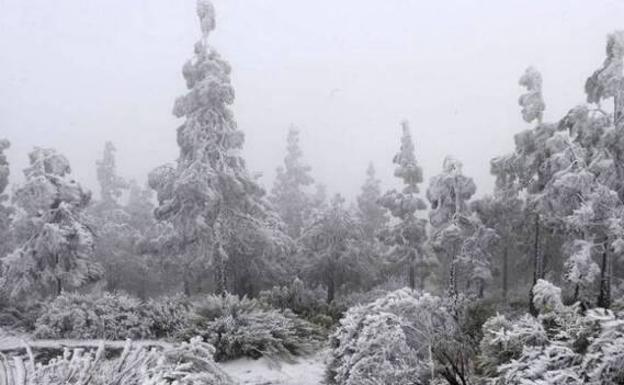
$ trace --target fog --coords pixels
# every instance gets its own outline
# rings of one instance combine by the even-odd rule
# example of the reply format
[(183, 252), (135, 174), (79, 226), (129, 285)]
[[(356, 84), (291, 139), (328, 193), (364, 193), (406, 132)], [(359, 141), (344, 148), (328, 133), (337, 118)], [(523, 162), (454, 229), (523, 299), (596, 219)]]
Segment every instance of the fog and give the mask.
[[(426, 179), (440, 171), (443, 158), (449, 153), (465, 163), (464, 173), (475, 178), (481, 195), (492, 189), (493, 180), (489, 173), (489, 159), (513, 149), (513, 134), (527, 127), (521, 118), (517, 100), (521, 90), (516, 81), (529, 64), (538, 68), (544, 77), (545, 120), (558, 119), (570, 106), (584, 101), (583, 83), (603, 59), (606, 34), (623, 26), (624, 1), (461, 1), (427, 2), (411, 0), (366, 1), (216, 0), (217, 28), (210, 41), (233, 66), (232, 78), (237, 95), (233, 109), (239, 125), (247, 135), (244, 151), (250, 171), (262, 172), (264, 186), (270, 187), (276, 167), (283, 161), (286, 132), (291, 123), (300, 128), (303, 152), (316, 180), (327, 185), (330, 192), (340, 192), (352, 198), (359, 190), (368, 161), (374, 163), (386, 188), (394, 185), (392, 157), (399, 147), (400, 121), (408, 118)], [(21, 180), (27, 152), (34, 146), (56, 147), (70, 159), (76, 178), (96, 191), (95, 163), (108, 139), (117, 145), (117, 160), (121, 175), (144, 182), (151, 168), (177, 158), (176, 128), (182, 123), (171, 114), (174, 99), (186, 91), (180, 68), (191, 55), (193, 44), (199, 38), (194, 1), (156, 0), (0, 0), (0, 137), (6, 137), (13, 143), (9, 153), (13, 183)]]

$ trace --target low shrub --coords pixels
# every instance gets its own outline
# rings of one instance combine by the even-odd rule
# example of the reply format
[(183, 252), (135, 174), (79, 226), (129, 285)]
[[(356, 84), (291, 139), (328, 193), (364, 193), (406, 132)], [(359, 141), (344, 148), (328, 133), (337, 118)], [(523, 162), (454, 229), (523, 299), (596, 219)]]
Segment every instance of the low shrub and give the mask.
[(190, 302), (181, 296), (167, 297), (151, 300), (144, 302), (134, 297), (119, 293), (89, 294), (64, 293), (50, 303), (45, 305), (42, 313), (35, 323), (35, 333), (36, 338), (57, 339), (61, 338), (84, 339), (109, 339), (113, 340), (128, 339), (164, 338), (174, 336), (187, 327), (191, 306)]
[(11, 378), (20, 379), (23, 384), (70, 385), (88, 384), (93, 385), (122, 384), (127, 385), (165, 385), (169, 384), (188, 385), (235, 385), (234, 381), (218, 367), (213, 358), (214, 347), (202, 342), (199, 338), (160, 350), (136, 347), (129, 341), (120, 356), (107, 361), (103, 344), (95, 352), (86, 352), (81, 349), (67, 350), (63, 355), (44, 364), (35, 363), (31, 352), (29, 361), (25, 363), (19, 358), (10, 364), (0, 356), (0, 378)]
[(322, 331), (319, 327), (299, 318), (289, 310), (282, 311), (270, 308), (261, 302), (253, 299), (244, 298), (240, 299), (236, 296), (228, 295), (223, 297), (217, 296), (209, 296), (195, 306), (190, 327), (179, 337), (184, 338), (195, 335), (203, 337), (205, 341), (213, 345), (216, 349), (215, 360), (220, 361), (246, 356), (253, 358), (261, 357), (291, 359), (295, 356), (309, 353), (316, 349), (323, 337)]

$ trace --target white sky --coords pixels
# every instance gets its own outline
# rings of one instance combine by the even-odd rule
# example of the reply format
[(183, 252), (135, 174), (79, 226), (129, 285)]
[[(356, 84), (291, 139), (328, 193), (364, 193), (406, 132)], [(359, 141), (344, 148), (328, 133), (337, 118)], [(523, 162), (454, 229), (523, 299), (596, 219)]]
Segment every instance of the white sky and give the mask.
[[(368, 161), (373, 161), (386, 188), (394, 186), (392, 155), (399, 149), (400, 119), (409, 119), (426, 180), (440, 170), (444, 156), (450, 154), (465, 162), (465, 173), (474, 177), (482, 194), (493, 187), (488, 160), (513, 149), (513, 134), (528, 126), (522, 122), (516, 100), (522, 91), (516, 81), (529, 64), (543, 72), (547, 119), (555, 119), (584, 99), (583, 82), (603, 61), (606, 34), (624, 26), (624, 0), (516, 0), (512, 1), (320, 0), (216, 0), (217, 26), (212, 43), (232, 65), (236, 92), (235, 117), (246, 134), (245, 154), (250, 170), (263, 172), (265, 187), (270, 187), (276, 166), (283, 161), (286, 129), (292, 123), (300, 127), (303, 151), (317, 181), (327, 184), (330, 192), (341, 192), (352, 198), (359, 190)], [(199, 35), (194, 0), (0, 0), (0, 136), (11, 140), (12, 181), (19, 181), (27, 160), (26, 154), (34, 145), (55, 147), (70, 158), (76, 178), (96, 191), (95, 164), (106, 140), (112, 140), (118, 148), (118, 165), (122, 174), (143, 181), (152, 168), (177, 158), (175, 131), (180, 122), (171, 115), (174, 98), (185, 92), (181, 69)]]

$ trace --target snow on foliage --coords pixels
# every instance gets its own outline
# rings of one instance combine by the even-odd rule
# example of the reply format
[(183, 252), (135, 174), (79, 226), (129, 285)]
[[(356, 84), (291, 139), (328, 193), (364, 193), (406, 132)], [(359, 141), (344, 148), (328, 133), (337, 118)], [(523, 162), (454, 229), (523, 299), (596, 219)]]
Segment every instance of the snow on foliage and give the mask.
[(177, 132), (177, 140), (180, 151), (176, 166), (165, 165), (154, 170), (149, 176), (149, 185), (157, 191), (158, 207), (155, 212), (158, 219), (172, 223), (175, 232), (171, 235), (177, 242), (183, 268), (183, 278), (186, 287), (190, 287), (190, 282), (197, 279), (197, 275), (210, 267), (214, 272), (217, 292), (224, 293), (228, 288), (228, 264), (241, 268), (266, 264), (258, 259), (274, 257), (290, 246), (289, 240), (281, 230), (279, 220), (269, 209), (264, 197), (264, 191), (253, 177), (249, 175), (240, 152), (244, 141), (244, 134), (237, 126), (230, 106), (234, 100), (234, 90), (230, 80), (231, 67), (206, 41), (209, 33), (214, 27), (214, 11), (210, 1), (202, 0), (198, 2), (198, 14), (204, 37), (195, 44), (194, 57), (185, 64), (182, 71), (189, 93), (176, 99), (173, 110), (175, 117), (186, 119)]
[(228, 360), (243, 357), (259, 358), (263, 356), (272, 359), (292, 360), (295, 356), (310, 353), (316, 350), (322, 337), (320, 328), (299, 318), (288, 310), (280, 311), (269, 307), (254, 299), (242, 298), (230, 295), (224, 296), (208, 296), (194, 306), (194, 310), (189, 327), (181, 333), (180, 337), (189, 338), (197, 334), (216, 348), (215, 357), (218, 361)]
[(587, 101), (590, 103), (599, 103), (601, 100), (618, 95), (622, 86), (622, 82), (624, 66), (624, 31), (617, 31), (608, 35), (606, 50), (607, 57), (604, 62), (602, 67), (594, 72), (587, 80), (585, 86), (585, 90), (587, 94)]
[(524, 120), (529, 123), (535, 120), (541, 123), (545, 106), (542, 96), (542, 78), (540, 73), (533, 67), (528, 67), (518, 82), (527, 89), (527, 93), (520, 96), (519, 101), (520, 106), (522, 106), (522, 115)]
[(481, 354), (478, 359), (484, 382), (492, 384), (567, 384), (612, 385), (621, 384), (624, 379), (624, 314), (598, 308), (581, 312), (579, 306), (565, 306), (561, 303), (560, 289), (544, 280), (539, 280), (534, 287), (536, 294), (534, 300), (541, 313), (537, 318), (527, 315), (512, 321), (499, 315), (490, 319), (483, 325), (484, 337), (481, 342)]
[(400, 151), (393, 157), (393, 162), (396, 166), (394, 175), (403, 181), (403, 189), (399, 191), (393, 189), (385, 193), (379, 200), (379, 204), (388, 210), (396, 220), (389, 228), (381, 231), (380, 237), (390, 248), (388, 258), (395, 264), (399, 266), (408, 266), (409, 282), (411, 288), (415, 288), (415, 270), (419, 270), (421, 278), (420, 286), (424, 286), (424, 281), (431, 267), (438, 262), (425, 251), (424, 244), (427, 239), (426, 220), (419, 218), (418, 212), (427, 208), (424, 201), (419, 195), (419, 185), (423, 180), (422, 169), (416, 160), (414, 146), (408, 122), (404, 121), (402, 125), (402, 133)]
[(274, 185), (271, 191), (270, 200), (284, 222), (289, 235), (295, 239), (299, 237), (304, 226), (310, 220), (312, 205), (312, 199), (306, 191), (305, 188), (313, 183), (313, 179), (309, 174), (311, 168), (302, 162), (303, 153), (299, 144), (299, 130), (292, 126), (287, 133), (287, 153), (284, 159), (284, 166), (277, 167)]
[(20, 210), (15, 226), (21, 230), (17, 235), (19, 247), (4, 259), (2, 279), (2, 286), (13, 298), (32, 292), (60, 294), (63, 288), (76, 288), (100, 278), (103, 270), (94, 260), (94, 242), (92, 230), (87, 226), (83, 211), (92, 196), (71, 178), (69, 161), (53, 149), (36, 148), (29, 155), (30, 165), (24, 171), (26, 181), (15, 190), (13, 200)]
[(16, 383), (27, 385), (82, 385), (87, 384), (98, 385), (113, 384), (136, 385), (165, 385), (169, 384), (186, 385), (234, 385), (234, 382), (213, 360), (214, 348), (196, 338), (190, 341), (160, 349), (148, 349), (136, 346), (129, 340), (118, 358), (108, 360), (104, 343), (95, 351), (87, 351), (83, 349), (65, 350), (64, 354), (45, 363), (35, 362), (32, 352), (28, 348), (29, 358), (25, 364), (21, 358), (15, 357), (12, 363), (7, 362), (4, 356), (0, 356), (0, 378), (16, 379)]
[(134, 339), (159, 338), (175, 336), (188, 326), (189, 315), (191, 310), (191, 304), (184, 298), (179, 296), (154, 299), (144, 302), (129, 295), (105, 293), (101, 295), (94, 294), (88, 295), (64, 293), (48, 304), (44, 304), (41, 314), (36, 321), (34, 334), (39, 338), (56, 339), (102, 339), (122, 340), (127, 338)]
[(405, 288), (391, 293), (367, 305), (351, 308), (340, 322), (340, 326), (330, 338), (331, 352), (327, 370), (326, 378), (329, 385), (364, 384), (402, 384), (427, 383), (440, 367), (434, 367), (434, 356), (441, 345), (448, 343), (455, 328), (455, 323), (444, 300), (426, 293), (422, 294)]

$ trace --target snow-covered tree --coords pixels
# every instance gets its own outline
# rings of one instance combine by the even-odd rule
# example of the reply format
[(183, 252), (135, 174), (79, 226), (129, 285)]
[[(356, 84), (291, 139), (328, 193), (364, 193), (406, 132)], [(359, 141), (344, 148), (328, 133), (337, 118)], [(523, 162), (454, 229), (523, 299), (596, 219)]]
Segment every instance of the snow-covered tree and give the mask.
[(339, 195), (335, 195), (332, 199), (329, 207), (319, 214), (311, 224), (305, 228), (300, 239), (300, 254), (306, 275), (313, 282), (322, 284), (327, 290), (327, 303), (331, 303), (335, 298), (337, 291), (343, 288), (343, 284), (362, 285), (364, 281), (368, 280), (371, 274), (370, 270), (373, 264), (368, 253), (363, 253), (360, 247), (362, 232), (355, 218), (345, 207), (345, 199)]
[(404, 186), (401, 191), (393, 190), (386, 192), (380, 199), (380, 204), (388, 210), (395, 219), (394, 224), (381, 235), (383, 240), (391, 247), (389, 258), (399, 266), (408, 266), (408, 281), (411, 288), (416, 288), (416, 272), (418, 268), (420, 275), (422, 288), (425, 279), (430, 272), (431, 266), (436, 263), (426, 251), (423, 246), (427, 238), (426, 229), (426, 220), (418, 217), (418, 211), (426, 209), (425, 201), (418, 196), (419, 190), (419, 185), (423, 180), (422, 170), (416, 161), (414, 144), (412, 139), (408, 122), (404, 121), (402, 125), (402, 133), (400, 151), (393, 157), (393, 162), (396, 166), (394, 175), (402, 181)]
[(33, 291), (55, 295), (60, 294), (63, 289), (76, 288), (100, 278), (102, 269), (94, 260), (94, 243), (92, 231), (86, 224), (83, 212), (90, 199), (90, 194), (71, 178), (69, 161), (63, 156), (52, 149), (36, 148), (29, 155), (30, 165), (24, 171), (26, 181), (15, 190), (13, 201), (20, 209), (16, 226), (22, 229), (18, 236), (18, 248), (4, 259), (2, 282), (2, 287), (15, 297), (27, 293), (32, 295)]
[(309, 175), (310, 167), (302, 163), (303, 153), (299, 144), (299, 132), (295, 127), (291, 127), (288, 132), (287, 137), (286, 157), (284, 159), (284, 166), (278, 167), (275, 181), (271, 193), (270, 200), (280, 215), (286, 226), (289, 236), (295, 239), (301, 235), (301, 231), (306, 221), (310, 214), (310, 198), (305, 190), (305, 188), (313, 183), (313, 178)]
[[(431, 206), (429, 217), (432, 228), (431, 242), (435, 250), (444, 254), (449, 271), (449, 291), (451, 295), (458, 295), (457, 271), (459, 259), (463, 254), (464, 242), (468, 237), (472, 233), (478, 228), (477, 223), (470, 215), (468, 211), (468, 201), (476, 191), (476, 186), (473, 180), (462, 173), (462, 162), (448, 156), (443, 162), (443, 172), (431, 178), (426, 194)], [(478, 242), (473, 245), (477, 246)]]
[(11, 218), (13, 211), (12, 207), (5, 205), (5, 202), (9, 199), (7, 194), (4, 193), (9, 183), (9, 177), (10, 171), (8, 159), (3, 152), (10, 147), (10, 142), (5, 139), (0, 139), (0, 258), (2, 258), (10, 251), (13, 244), (13, 237), (10, 230), (11, 222)]
[(107, 205), (111, 204), (120, 198), (124, 190), (128, 188), (128, 184), (124, 179), (117, 175), (115, 156), (116, 149), (112, 142), (109, 141), (105, 143), (104, 151), (101, 160), (96, 161), (97, 169), (97, 178), (100, 185), (100, 198), (102, 203)]
[(471, 203), (471, 208), (478, 216), (483, 225), (495, 230), (499, 240), (490, 244), (491, 248), (488, 252), (493, 253), (496, 257), (492, 258), (494, 263), (492, 270), (498, 273), (500, 280), (500, 285), (503, 302), (507, 301), (509, 290), (517, 285), (521, 278), (522, 267), (530, 261), (525, 256), (529, 249), (524, 244), (528, 236), (526, 229), (522, 226), (524, 218), (523, 202), (516, 194), (497, 188), (494, 195), (488, 195), (476, 200)]
[(358, 213), (358, 218), (361, 224), (363, 232), (368, 239), (374, 239), (377, 233), (387, 225), (389, 219), (386, 209), (380, 205), (381, 191), (381, 181), (376, 177), (374, 165), (370, 163), (366, 171), (366, 179), (361, 189), (361, 194), (357, 197)]
[[(213, 8), (209, 1), (199, 0), (197, 9), (203, 36), (195, 45), (194, 58), (185, 64), (182, 70), (189, 92), (176, 100), (173, 112), (176, 117), (186, 119), (177, 132), (177, 140), (180, 151), (176, 165), (163, 165), (149, 174), (149, 185), (157, 191), (158, 207), (155, 212), (157, 218), (172, 223), (175, 234), (169, 234), (177, 241), (184, 272), (185, 288), (209, 266), (215, 274), (215, 292), (224, 294), (227, 289), (228, 261), (234, 254), (243, 255), (247, 258), (262, 258), (288, 243), (263, 197), (264, 191), (248, 173), (240, 152), (244, 141), (244, 134), (237, 126), (230, 106), (234, 100), (234, 92), (230, 78), (231, 66), (206, 42), (215, 25)], [(254, 249), (259, 243), (251, 244), (247, 242), (251, 234), (255, 235), (252, 239), (263, 239), (265, 250)]]

